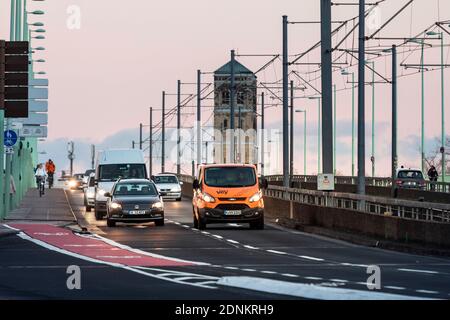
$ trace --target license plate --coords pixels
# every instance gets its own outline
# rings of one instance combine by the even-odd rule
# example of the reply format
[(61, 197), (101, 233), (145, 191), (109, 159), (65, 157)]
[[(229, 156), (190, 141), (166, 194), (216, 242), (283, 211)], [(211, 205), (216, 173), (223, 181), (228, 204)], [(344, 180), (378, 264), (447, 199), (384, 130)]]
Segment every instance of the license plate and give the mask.
[(144, 210), (132, 210), (128, 212), (130, 213), (128, 214), (133, 215), (143, 215), (147, 212)]
[(242, 211), (240, 210), (225, 210), (224, 213), (224, 215), (231, 216), (237, 216), (242, 214)]

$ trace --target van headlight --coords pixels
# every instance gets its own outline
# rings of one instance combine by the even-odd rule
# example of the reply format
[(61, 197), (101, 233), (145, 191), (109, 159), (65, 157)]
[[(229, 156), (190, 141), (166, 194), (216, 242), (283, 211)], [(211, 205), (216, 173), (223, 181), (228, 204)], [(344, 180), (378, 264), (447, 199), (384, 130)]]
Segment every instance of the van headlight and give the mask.
[(69, 182), (69, 186), (70, 188), (74, 188), (76, 185), (77, 184), (75, 180), (70, 180)]
[(262, 199), (262, 195), (261, 191), (259, 191), (256, 193), (251, 197), (250, 196), (249, 202), (252, 203), (260, 201)]
[(86, 192), (87, 199), (88, 198), (94, 198), (95, 197), (95, 193), (93, 191), (90, 191)]
[(105, 190), (101, 189), (99, 191), (98, 189), (98, 193), (100, 196), (104, 196), (106, 192)]
[(121, 209), (122, 207), (119, 203), (114, 202), (112, 203), (111, 203), (110, 207), (112, 208), (110, 209), (118, 210), (116, 209)]
[(203, 192), (203, 199), (204, 201), (209, 203), (213, 203), (215, 202), (215, 198), (210, 195), (209, 194), (205, 192), (204, 194)]
[(157, 202), (152, 204), (152, 209), (158, 209), (162, 210), (163, 208), (163, 203), (161, 202)]

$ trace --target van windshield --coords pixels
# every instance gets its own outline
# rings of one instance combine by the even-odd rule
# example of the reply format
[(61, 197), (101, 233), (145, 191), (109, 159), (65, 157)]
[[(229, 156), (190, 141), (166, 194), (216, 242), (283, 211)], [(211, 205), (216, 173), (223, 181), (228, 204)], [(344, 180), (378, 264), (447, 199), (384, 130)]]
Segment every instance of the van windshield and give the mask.
[(146, 179), (146, 170), (144, 164), (110, 164), (106, 165), (99, 165), (99, 181), (115, 181), (120, 178), (125, 179)]
[(204, 183), (208, 186), (215, 187), (231, 187), (229, 188), (238, 187), (245, 187), (254, 186), (256, 183), (256, 177), (255, 170), (250, 167), (218, 167), (216, 168), (207, 168), (205, 171)]

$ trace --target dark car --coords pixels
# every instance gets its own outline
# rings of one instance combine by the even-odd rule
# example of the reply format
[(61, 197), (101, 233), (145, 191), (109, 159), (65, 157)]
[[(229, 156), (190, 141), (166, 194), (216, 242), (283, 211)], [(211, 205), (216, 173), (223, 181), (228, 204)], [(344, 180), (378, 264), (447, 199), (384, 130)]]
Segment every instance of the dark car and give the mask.
[(397, 188), (408, 189), (417, 189), (424, 190), (426, 187), (426, 182), (424, 178), (423, 173), (418, 169), (398, 169), (396, 177), (395, 184)]
[(118, 180), (114, 185), (110, 193), (104, 193), (107, 198), (107, 223), (108, 227), (114, 227), (117, 222), (134, 223), (155, 222), (155, 226), (164, 226), (164, 206), (161, 198), (154, 183), (146, 179), (126, 179), (122, 180)]

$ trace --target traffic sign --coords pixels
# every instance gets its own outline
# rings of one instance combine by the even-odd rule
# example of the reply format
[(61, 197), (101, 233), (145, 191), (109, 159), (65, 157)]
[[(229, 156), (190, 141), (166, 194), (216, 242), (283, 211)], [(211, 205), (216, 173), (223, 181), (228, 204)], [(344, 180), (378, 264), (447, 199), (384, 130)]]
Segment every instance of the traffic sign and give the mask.
[(22, 123), (25, 125), (47, 125), (48, 123), (48, 114), (46, 113), (39, 113), (29, 112), (28, 117), (26, 118), (18, 118), (13, 120), (16, 122)]
[(5, 154), (10, 155), (14, 154), (14, 148), (12, 147), (6, 147), (5, 150)]
[(6, 130), (4, 133), (4, 145), (7, 147), (13, 147), (17, 142), (18, 138), (17, 133), (11, 130)]
[(22, 137), (30, 137), (43, 138), (47, 138), (48, 134), (48, 131), (47, 126), (25, 126), (24, 124), (23, 128), (20, 133)]

